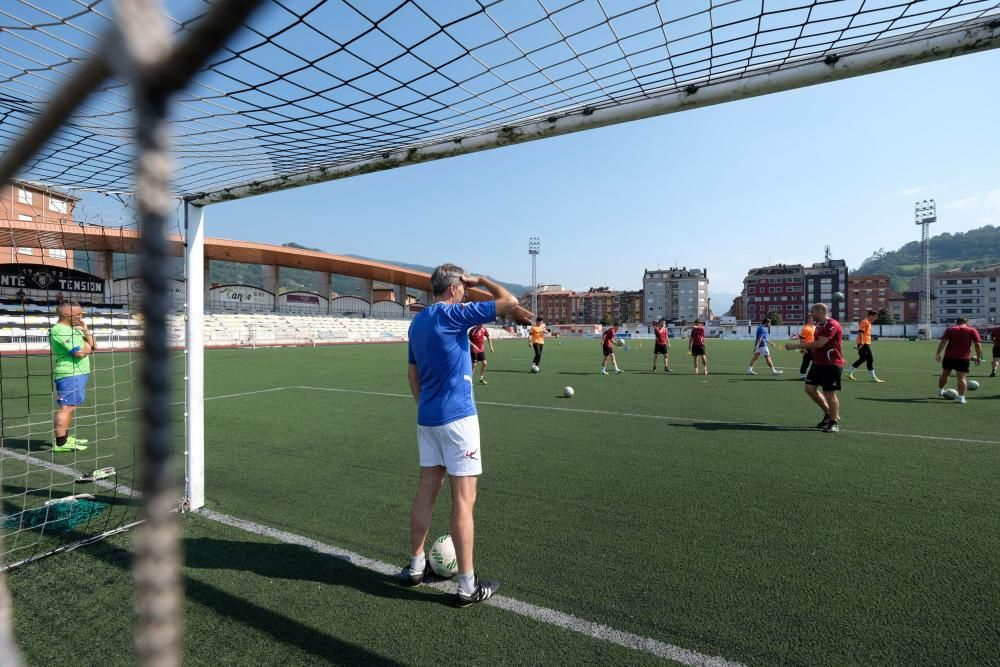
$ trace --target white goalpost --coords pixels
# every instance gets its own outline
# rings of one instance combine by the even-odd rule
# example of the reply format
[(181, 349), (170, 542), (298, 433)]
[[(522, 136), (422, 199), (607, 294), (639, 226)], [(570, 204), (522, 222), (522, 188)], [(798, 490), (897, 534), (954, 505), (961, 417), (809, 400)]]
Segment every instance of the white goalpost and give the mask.
[(204, 369), (204, 282), (205, 270), (204, 247), (204, 207), (185, 204), (185, 269), (187, 285), (185, 368), (185, 502), (188, 510), (195, 511), (205, 505), (205, 478)]
[[(135, 575), (139, 590), (140, 652), (144, 664), (180, 664), (180, 562), (176, 521), (177, 489), (171, 449), (171, 323), (170, 258), (178, 254), (172, 232), (182, 239), (186, 289), (184, 321), (184, 508), (195, 512), (205, 506), (205, 208), (210, 204), (551, 137), (983, 51), (1000, 48), (1000, 2), (904, 0), (852, 5), (793, 0), (776, 5), (758, 1), (637, 2), (619, 10), (591, 2), (590, 13), (570, 11), (574, 3), (534, 13), (500, 15), (482, 3), (467, 16), (450, 16), (447, 2), (407, 0), (384, 16), (363, 3), (312, 0), (268, 14), (253, 14), (266, 0), (221, 0), (197, 5), (203, 15), (170, 17), (157, 0), (119, 0), (114, 16), (90, 2), (62, 17), (28, 0), (7, 0), (0, 21), (0, 62), (22, 64), (0, 83), (0, 186), (16, 182), (135, 198), (137, 225), (101, 250), (140, 255), (142, 294), (140, 373), (133, 382), (142, 466), (136, 472), (136, 492), (142, 503)], [(18, 219), (12, 205), (6, 222), (10, 247), (68, 248), (69, 238), (83, 251), (94, 225)], [(318, 22), (325, 5), (357, 14), (354, 33), (331, 37), (335, 27)], [(18, 659), (8, 642), (9, 605), (0, 579), (0, 662)], [(321, 57), (306, 60), (287, 36), (300, 27)], [(183, 229), (170, 229), (171, 201), (182, 200)], [(12, 460), (31, 455), (15, 451), (6, 429), (0, 458)], [(420, 13), (425, 32), (393, 15), (406, 9)], [(378, 34), (383, 53), (369, 51), (362, 36)], [(350, 59), (352, 67), (329, 65), (335, 55)], [(76, 475), (72, 465), (58, 474)]]

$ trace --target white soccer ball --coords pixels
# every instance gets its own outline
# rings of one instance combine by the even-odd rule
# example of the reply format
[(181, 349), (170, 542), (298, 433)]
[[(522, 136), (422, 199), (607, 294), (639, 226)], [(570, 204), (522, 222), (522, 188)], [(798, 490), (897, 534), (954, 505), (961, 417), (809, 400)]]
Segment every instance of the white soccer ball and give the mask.
[(969, 390), (974, 390), (972, 391), (979, 389), (980, 385), (978, 381), (972, 380), (968, 380), (967, 382), (967, 386)]
[(571, 398), (574, 394), (575, 393), (573, 388), (568, 386), (563, 388), (563, 393), (564, 397), (569, 398)]
[(957, 399), (959, 395), (956, 389), (949, 388), (944, 390), (943, 397), (948, 400), (953, 400)]
[(448, 579), (457, 573), (458, 568), (456, 552), (452, 539), (449, 535), (445, 535), (436, 539), (431, 546), (429, 553), (429, 561), (432, 569), (437, 575)]
[(532, 364), (530, 368), (530, 372), (533, 373), (538, 373), (540, 372), (540, 368), (536, 365)]

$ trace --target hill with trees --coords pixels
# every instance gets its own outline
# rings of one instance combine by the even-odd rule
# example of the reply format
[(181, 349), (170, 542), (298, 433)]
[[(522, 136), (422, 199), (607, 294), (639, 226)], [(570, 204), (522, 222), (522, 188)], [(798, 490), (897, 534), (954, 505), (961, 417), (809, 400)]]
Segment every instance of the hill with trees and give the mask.
[[(944, 233), (930, 238), (930, 264), (932, 272), (981, 270), (1000, 265), (1000, 228), (990, 225), (962, 233)], [(911, 279), (919, 276), (921, 267), (921, 249), (919, 241), (913, 241), (896, 250), (890, 251), (880, 249), (862, 263), (852, 274), (886, 274), (892, 278), (893, 289), (905, 290)]]

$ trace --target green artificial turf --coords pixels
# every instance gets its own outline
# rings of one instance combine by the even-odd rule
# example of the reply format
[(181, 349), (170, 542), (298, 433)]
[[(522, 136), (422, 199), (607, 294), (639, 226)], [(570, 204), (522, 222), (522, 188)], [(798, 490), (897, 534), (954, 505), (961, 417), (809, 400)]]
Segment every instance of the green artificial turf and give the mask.
[[(525, 341), (498, 341), (485, 386), (477, 385), (484, 467), (477, 509), (477, 573), (503, 579), (503, 595), (703, 653), (752, 664), (984, 664), (995, 658), (998, 641), (1000, 487), (1000, 382), (974, 369), (983, 386), (964, 406), (937, 398), (933, 343), (879, 342), (873, 347), (882, 386), (868, 382), (864, 371), (842, 391), (842, 432), (828, 435), (812, 429), (821, 416), (797, 380), (798, 352), (776, 352), (784, 377), (744, 375), (751, 343), (709, 341), (710, 376), (692, 376), (683, 341), (673, 342), (673, 374), (650, 373), (651, 344), (618, 353), (625, 375), (601, 376), (598, 340), (548, 341), (540, 375), (527, 373), (532, 352)], [(405, 345), (211, 351), (207, 353), (206, 397), (223, 397), (207, 402), (206, 485), (209, 508), (400, 565), (405, 558), (409, 507), (416, 484), (415, 406), (407, 387)], [(189, 557), (188, 648), (193, 664), (225, 662), (231, 651), (246, 650), (266, 665), (268, 650), (298, 664), (387, 660), (422, 665), (440, 654), (462, 663), (463, 647), (485, 663), (636, 664), (653, 658), (494, 609), (454, 610), (437, 602), (438, 592), (401, 593), (374, 574), (331, 559), (185, 515)], [(119, 621), (127, 635), (131, 590), (120, 564), (128, 537), (35, 564), (11, 575), (20, 641), (35, 665), (49, 663), (41, 637), (31, 630), (52, 606), (46, 595), (95, 597), (93, 578), (108, 577), (99, 595), (124, 601)], [(439, 501), (431, 537), (447, 532), (449, 497), (446, 489)], [(317, 648), (327, 636), (343, 644), (344, 659)], [(284, 561), (307, 560), (309, 575), (285, 574)], [(70, 590), (56, 592), (52, 580), (70, 567)], [(288, 628), (294, 639), (278, 640), (273, 624)], [(576, 388), (573, 399), (561, 398), (564, 385)], [(60, 642), (69, 657), (80, 645)]]

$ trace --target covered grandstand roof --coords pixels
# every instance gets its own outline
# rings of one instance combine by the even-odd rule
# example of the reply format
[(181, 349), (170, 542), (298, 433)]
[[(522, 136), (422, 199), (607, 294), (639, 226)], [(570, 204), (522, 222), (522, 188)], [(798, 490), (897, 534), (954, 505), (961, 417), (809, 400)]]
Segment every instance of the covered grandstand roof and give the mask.
[[(268, 244), (215, 238), (205, 238), (205, 259), (212, 260), (274, 265), (329, 273), (379, 281), (430, 291), (430, 273), (354, 257)], [(136, 230), (79, 224), (70, 225), (11, 220), (7, 224), (7, 228), (3, 243), (18, 247), (135, 253), (139, 251), (140, 234)], [(177, 255), (183, 254), (183, 237), (172, 234), (169, 238), (171, 251)], [(485, 300), (491, 297), (485, 291), (473, 289), (468, 291), (472, 300)]]

